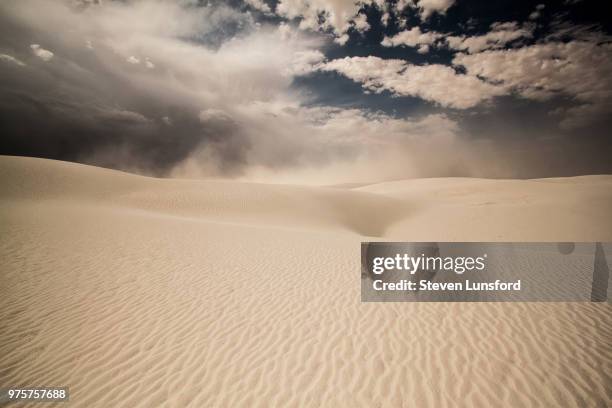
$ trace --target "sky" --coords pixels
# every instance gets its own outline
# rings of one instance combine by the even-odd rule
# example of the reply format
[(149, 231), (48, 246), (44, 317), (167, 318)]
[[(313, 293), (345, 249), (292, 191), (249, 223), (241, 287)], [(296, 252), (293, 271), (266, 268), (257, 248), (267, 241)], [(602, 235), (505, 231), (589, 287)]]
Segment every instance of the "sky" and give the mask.
[(251, 181), (325, 184), (449, 176), (507, 178), (532, 178), (612, 173), (612, 28), (604, 2), (592, 0), (524, 1), (400, 0), (396, 1), (312, 0), (150, 1), (72, 0), (3, 0), (0, 4), (0, 154), (42, 157), (79, 162), (161, 177), (228, 178)]

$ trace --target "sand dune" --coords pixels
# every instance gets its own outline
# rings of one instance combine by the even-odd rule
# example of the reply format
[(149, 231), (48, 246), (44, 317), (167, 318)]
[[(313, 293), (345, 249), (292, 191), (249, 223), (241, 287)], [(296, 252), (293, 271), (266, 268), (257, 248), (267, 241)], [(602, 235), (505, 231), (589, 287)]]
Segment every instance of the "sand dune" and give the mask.
[(540, 180), (422, 179), (335, 188), (147, 178), (83, 165), (30, 158), (0, 157), (0, 258), (2, 262), (0, 298), (0, 386), (69, 385), (71, 394), (69, 406), (90, 407), (189, 406), (200, 407), (257, 406), (403, 407), (414, 406), (612, 406), (612, 308), (607, 304), (560, 303), (458, 304), (391, 303), (360, 304), (359, 243), (364, 240), (579, 241), (612, 241), (612, 175)]
[(612, 233), (612, 176), (597, 176), (527, 180), (499, 180), (460, 178), (424, 179), (382, 183), (360, 187), (357, 191), (374, 193), (413, 204), (415, 210), (411, 216), (403, 218), (386, 231), (386, 236), (401, 240), (413, 231), (414, 240), (455, 241), (610, 241)]

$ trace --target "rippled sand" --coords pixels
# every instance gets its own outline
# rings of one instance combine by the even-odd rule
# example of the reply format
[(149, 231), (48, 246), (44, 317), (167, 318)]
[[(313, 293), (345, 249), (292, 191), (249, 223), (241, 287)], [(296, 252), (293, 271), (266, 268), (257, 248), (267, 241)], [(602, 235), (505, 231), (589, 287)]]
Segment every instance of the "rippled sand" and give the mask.
[(272, 406), (385, 407), (441, 406), (612, 406), (612, 307), (608, 304), (573, 303), (443, 304), (408, 303), (360, 304), (359, 242), (369, 240), (612, 241), (612, 175), (526, 181), (461, 179), (429, 179), (376, 184), (352, 189), (253, 184), (227, 181), (160, 180), (70, 163), (26, 158), (0, 157), (0, 386), (70, 386), (71, 402), (60, 406), (101, 407), (193, 406), (198, 407)]

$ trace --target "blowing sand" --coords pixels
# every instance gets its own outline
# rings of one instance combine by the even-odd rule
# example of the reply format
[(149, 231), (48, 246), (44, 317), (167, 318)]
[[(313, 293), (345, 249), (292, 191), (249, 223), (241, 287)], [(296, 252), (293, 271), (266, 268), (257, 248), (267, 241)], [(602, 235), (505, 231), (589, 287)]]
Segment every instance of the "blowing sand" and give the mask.
[(612, 307), (608, 304), (568, 303), (445, 303), (360, 304), (359, 243), (366, 240), (425, 241), (612, 241), (612, 175), (538, 180), (430, 179), (401, 181), (354, 187), (334, 188), (149, 178), (77, 164), (30, 158), (0, 157), (0, 386), (70, 386), (70, 406), (124, 407), (181, 406), (207, 407), (266, 406), (391, 407), (436, 406), (612, 406)]

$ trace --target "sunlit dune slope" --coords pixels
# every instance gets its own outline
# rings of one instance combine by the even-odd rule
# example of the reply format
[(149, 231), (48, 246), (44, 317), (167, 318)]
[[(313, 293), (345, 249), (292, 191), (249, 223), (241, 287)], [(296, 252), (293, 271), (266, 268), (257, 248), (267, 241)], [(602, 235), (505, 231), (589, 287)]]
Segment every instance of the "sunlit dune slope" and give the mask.
[(612, 406), (612, 310), (609, 304), (571, 303), (360, 303), (360, 241), (373, 239), (414, 240), (612, 240), (610, 176), (599, 176), (552, 180), (510, 181), (458, 179), (405, 180), (350, 189), (148, 178), (89, 166), (30, 158), (0, 157), (0, 386), (70, 386), (70, 401), (62, 406), (88, 407), (239, 407), (302, 406), (307, 407)]

